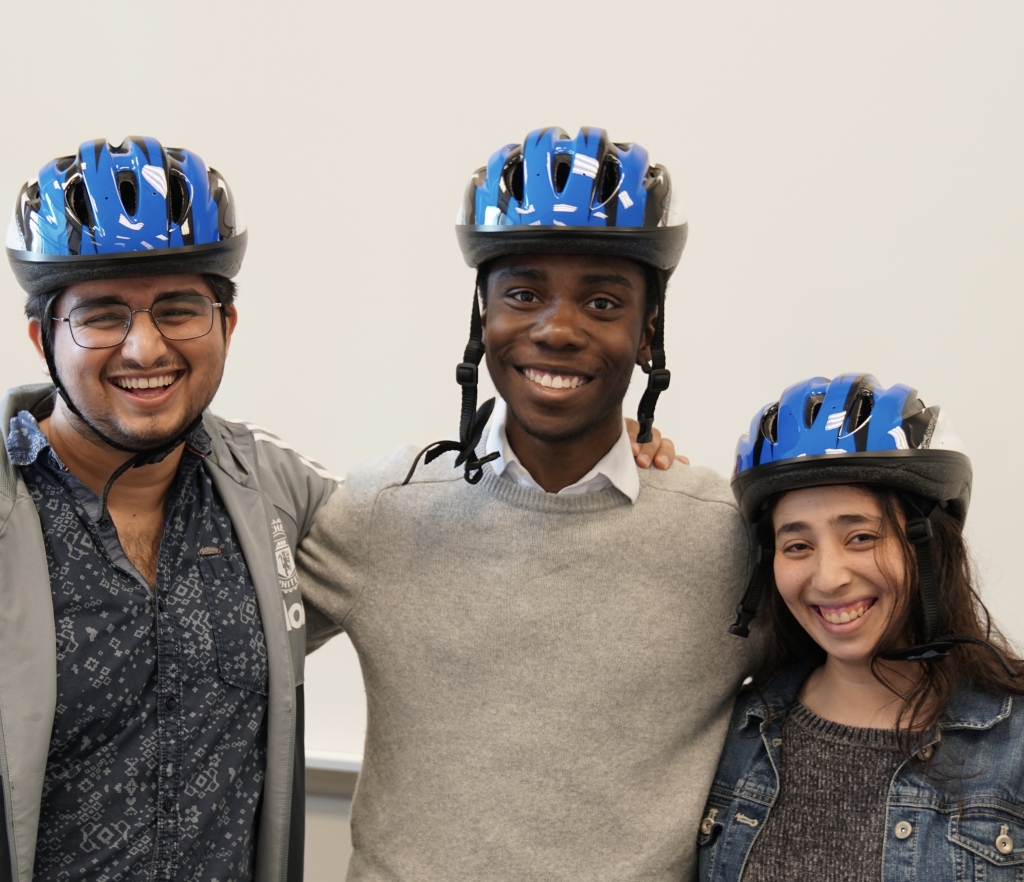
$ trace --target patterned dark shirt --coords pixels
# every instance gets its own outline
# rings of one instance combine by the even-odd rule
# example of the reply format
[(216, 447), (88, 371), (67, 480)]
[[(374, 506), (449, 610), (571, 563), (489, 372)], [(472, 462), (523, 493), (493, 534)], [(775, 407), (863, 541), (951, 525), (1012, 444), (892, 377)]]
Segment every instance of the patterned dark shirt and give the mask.
[(24, 410), (12, 419), (6, 447), (12, 463), (19, 466), (43, 524), (56, 627), (57, 703), (44, 783), (35, 862), (35, 880), (192, 880), (204, 882), (252, 879), (254, 873), (255, 833), (266, 765), (267, 654), (254, 588), (227, 512), (202, 464), (210, 442), (202, 427), (190, 436), (167, 502), (154, 592), (125, 555), (109, 515), (100, 516), (100, 499), (61, 464), (34, 418)]

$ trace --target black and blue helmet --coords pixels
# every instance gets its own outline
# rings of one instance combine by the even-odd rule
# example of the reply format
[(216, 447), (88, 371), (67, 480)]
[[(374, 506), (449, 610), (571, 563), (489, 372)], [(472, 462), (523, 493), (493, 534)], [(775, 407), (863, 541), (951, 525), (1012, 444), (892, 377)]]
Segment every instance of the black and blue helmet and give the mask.
[(584, 126), (573, 139), (562, 128), (548, 127), (531, 131), (522, 144), (508, 144), (496, 151), (470, 179), (455, 227), (465, 260), (474, 269), (489, 260), (509, 254), (539, 252), (601, 253), (631, 258), (670, 273), (679, 262), (687, 237), (687, 223), (675, 211), (670, 175), (665, 167), (650, 163), (647, 151), (641, 145), (611, 142), (605, 130)]
[(917, 644), (885, 653), (883, 659), (921, 662), (942, 660), (956, 644), (968, 643), (982, 646), (997, 658), (1010, 677), (1017, 677), (997, 649), (976, 637), (940, 633), (942, 587), (938, 579), (933, 550), (933, 524), (946, 512), (962, 527), (969, 506), (972, 481), (972, 466), (939, 405), (926, 406), (914, 388), (899, 384), (884, 389), (870, 374), (846, 374), (830, 379), (816, 377), (788, 387), (777, 401), (760, 408), (738, 443), (732, 489), (745, 519), (758, 526), (758, 560), (730, 631), (737, 636), (747, 636), (772, 570), (775, 543), (766, 503), (780, 493), (817, 486), (854, 483), (893, 487), (907, 502), (906, 536), (916, 549), (922, 622)]
[(85, 141), (74, 156), (62, 156), (44, 165), (37, 179), (25, 183), (18, 196), (7, 237), (7, 257), (20, 284), (29, 294), (41, 294), (82, 280), (174, 273), (214, 274), (230, 278), (239, 272), (246, 245), (246, 234), (238, 221), (232, 194), (224, 178), (194, 153), (184, 149), (165, 148), (154, 138), (135, 136), (115, 147), (103, 140)]
[(962, 522), (970, 501), (972, 466), (939, 405), (925, 406), (911, 386), (897, 384), (885, 389), (870, 374), (845, 374), (830, 380), (818, 376), (786, 388), (777, 402), (766, 405), (755, 414), (748, 432), (738, 441), (732, 487), (743, 514), (751, 523), (759, 519), (765, 502), (779, 492), (824, 484), (865, 483), (885, 485), (943, 505)]

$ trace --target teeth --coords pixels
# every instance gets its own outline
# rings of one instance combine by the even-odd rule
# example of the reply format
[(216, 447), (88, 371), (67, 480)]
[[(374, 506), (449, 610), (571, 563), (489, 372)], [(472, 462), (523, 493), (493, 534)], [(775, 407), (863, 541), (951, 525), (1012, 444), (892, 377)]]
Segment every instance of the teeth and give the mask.
[(829, 612), (819, 607), (822, 617), (827, 621), (834, 624), (842, 624), (847, 623), (863, 616), (871, 606), (867, 604), (851, 610), (845, 610), (839, 613)]
[(537, 371), (528, 368), (523, 371), (528, 379), (547, 388), (562, 389), (577, 388), (583, 385), (587, 382), (587, 378), (579, 376), (570, 376), (554, 375)]
[(113, 382), (121, 388), (130, 389), (137, 389), (158, 388), (168, 386), (174, 382), (175, 378), (175, 374), (170, 374), (148, 378), (144, 377), (120, 377), (114, 378)]

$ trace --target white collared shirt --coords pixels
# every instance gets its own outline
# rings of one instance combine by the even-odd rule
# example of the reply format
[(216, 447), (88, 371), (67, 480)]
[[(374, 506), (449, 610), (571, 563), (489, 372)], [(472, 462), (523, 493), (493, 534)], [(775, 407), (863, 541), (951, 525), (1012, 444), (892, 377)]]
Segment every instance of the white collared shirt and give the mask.
[[(602, 490), (613, 485), (634, 504), (639, 494), (640, 482), (624, 419), (622, 431), (614, 446), (581, 479), (559, 491), (557, 495), (577, 495)], [(497, 452), (499, 456), (491, 464), (496, 474), (508, 478), (520, 486), (538, 490), (544, 490), (520, 463), (508, 442), (506, 432), (507, 406), (502, 397), (497, 396), (492, 414), (485, 449), (486, 455)]]

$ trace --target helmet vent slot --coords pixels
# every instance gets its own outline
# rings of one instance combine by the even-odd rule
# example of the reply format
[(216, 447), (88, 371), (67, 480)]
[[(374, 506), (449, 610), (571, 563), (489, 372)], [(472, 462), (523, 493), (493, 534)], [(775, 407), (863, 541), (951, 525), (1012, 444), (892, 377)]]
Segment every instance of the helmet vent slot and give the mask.
[(874, 403), (874, 394), (870, 388), (862, 388), (856, 394), (848, 409), (848, 414), (846, 422), (846, 433), (854, 433), (867, 422), (871, 415)]
[(804, 414), (804, 419), (805, 427), (809, 429), (811, 428), (820, 410), (825, 397), (825, 393), (818, 393), (809, 395), (805, 403)]
[(117, 187), (120, 198), (126, 212), (130, 216), (134, 216), (138, 208), (138, 184), (134, 172), (127, 170), (122, 170), (117, 172), (116, 177)]
[(552, 160), (552, 182), (556, 193), (561, 194), (564, 190), (568, 182), (572, 165), (572, 156), (567, 154), (555, 154)]
[(524, 195), (524, 165), (521, 154), (512, 158), (507, 162), (503, 171), (503, 178), (506, 188), (511, 194), (513, 198), (522, 204)]
[(189, 207), (188, 190), (184, 179), (179, 171), (172, 169), (168, 177), (168, 201), (170, 218), (173, 223), (181, 226), (185, 221)]
[(64, 172), (74, 164), (75, 160), (75, 156), (67, 156), (56, 159), (55, 163), (55, 170), (60, 173)]
[(604, 161), (598, 176), (596, 206), (603, 206), (613, 197), (618, 190), (621, 176), (619, 164), (609, 155)]
[(65, 192), (65, 203), (67, 211), (80, 226), (89, 226), (89, 205), (85, 185), (81, 177), (75, 176), (69, 184)]
[(777, 403), (770, 406), (764, 414), (761, 421), (761, 432), (765, 439), (769, 441), (773, 445), (777, 443), (778, 405)]

